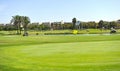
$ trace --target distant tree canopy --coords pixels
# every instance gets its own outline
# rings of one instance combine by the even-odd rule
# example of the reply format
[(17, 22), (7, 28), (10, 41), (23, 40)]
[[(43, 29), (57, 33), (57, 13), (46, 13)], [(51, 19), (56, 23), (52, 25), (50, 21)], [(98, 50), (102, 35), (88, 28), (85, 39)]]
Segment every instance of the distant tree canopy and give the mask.
[(84, 22), (80, 21), (79, 20), (80, 24), (76, 24), (76, 22), (78, 22), (75, 17), (74, 19), (73, 17), (72, 22), (65, 22), (63, 23), (59, 22), (45, 23), (46, 22), (39, 24), (38, 22), (36, 23), (30, 23), (30, 21), (29, 17), (25, 16), (14, 15), (16, 16), (12, 16), (12, 18), (10, 24), (0, 24), (0, 31), (5, 30), (5, 31), (12, 30), (17, 30), (17, 34), (21, 34), (21, 31), (24, 30), (24, 34), (27, 33), (27, 30), (33, 30), (37, 31), (46, 30), (60, 30), (71, 29), (69, 30), (78, 29), (101, 29), (99, 30), (105, 29), (109, 29), (113, 28), (116, 29), (120, 29), (120, 20), (114, 21), (105, 21), (101, 20), (98, 22), (92, 21)]

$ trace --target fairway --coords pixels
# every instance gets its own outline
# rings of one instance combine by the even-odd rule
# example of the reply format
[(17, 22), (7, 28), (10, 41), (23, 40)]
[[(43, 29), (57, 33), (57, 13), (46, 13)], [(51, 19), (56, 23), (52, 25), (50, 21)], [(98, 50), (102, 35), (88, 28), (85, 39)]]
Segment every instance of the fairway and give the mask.
[(94, 35), (88, 36), (82, 35), (84, 36), (70, 35), (57, 36), (53, 35), (55, 36), (30, 36), (26, 37), (18, 36), (0, 36), (0, 71), (120, 71), (120, 35)]

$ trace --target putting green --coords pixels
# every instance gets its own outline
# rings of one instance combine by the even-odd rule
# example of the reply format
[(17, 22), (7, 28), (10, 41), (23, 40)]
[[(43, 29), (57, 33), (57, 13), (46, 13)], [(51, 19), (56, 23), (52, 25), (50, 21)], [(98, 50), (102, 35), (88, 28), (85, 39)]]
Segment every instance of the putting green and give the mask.
[[(75, 39), (79, 41), (81, 38), (81, 41), (83, 42), (68, 42), (61, 38), (62, 42), (58, 43), (53, 43), (47, 42), (49, 40), (44, 41), (44, 43), (42, 43), (44, 38), (45, 39), (47, 38), (50, 40), (50, 36), (46, 36), (41, 40), (42, 41), (38, 43), (38, 40), (33, 40), (34, 42), (32, 43), (37, 43), (39, 44), (35, 44), (27, 43), (31, 41), (32, 41), (31, 37), (19, 39), (18, 40), (16, 36), (11, 42), (13, 42), (15, 43), (7, 43), (11, 41), (5, 37), (3, 37), (7, 39), (0, 39), (3, 40), (7, 40), (3, 42), (2, 43), (2, 40), (0, 45), (2, 45), (0, 49), (0, 71), (120, 71), (120, 41), (118, 40), (112, 39), (115, 41), (109, 40), (111, 41), (104, 40), (106, 41), (91, 41), (87, 42), (83, 41), (82, 37), (84, 36), (80, 36), (79, 39)], [(53, 40), (60, 38), (56, 36)], [(24, 43), (23, 45), (22, 41), (29, 41)], [(68, 38), (73, 38), (73, 36), (72, 36)], [(108, 37), (104, 36), (102, 36), (106, 38)], [(14, 41), (17, 41), (16, 44)], [(39, 40), (41, 39), (39, 38), (38, 38)], [(33, 37), (36, 38), (38, 37)], [(89, 37), (88, 35), (87, 37)], [(95, 37), (94, 39), (96, 39)], [(56, 41), (58, 42), (58, 40)], [(19, 42), (19, 46), (18, 44)], [(5, 45), (6, 43), (7, 45)], [(52, 42), (52, 39), (51, 41)], [(10, 44), (10, 47), (9, 45)], [(13, 45), (14, 44), (16, 45)]]

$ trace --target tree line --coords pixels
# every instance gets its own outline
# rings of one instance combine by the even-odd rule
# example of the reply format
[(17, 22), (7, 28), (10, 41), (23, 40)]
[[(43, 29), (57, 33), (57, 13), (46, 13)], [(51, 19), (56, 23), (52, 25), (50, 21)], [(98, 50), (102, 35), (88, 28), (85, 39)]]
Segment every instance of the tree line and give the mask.
[(74, 19), (73, 17), (72, 22), (64, 22), (64, 24), (58, 23), (53, 23), (46, 25), (43, 23), (42, 24), (36, 23), (30, 23), (30, 18), (26, 16), (22, 16), (16, 15), (17, 16), (12, 16), (12, 18), (10, 24), (2, 25), (0, 25), (0, 30), (3, 31), (3, 30), (8, 31), (13, 30), (17, 30), (17, 34), (21, 34), (22, 29), (24, 31), (24, 35), (27, 35), (27, 30), (35, 30), (39, 31), (44, 30), (64, 30), (68, 29), (72, 30), (75, 29), (79, 30), (86, 29), (101, 29), (99, 30), (104, 29), (112, 29), (110, 28), (119, 29), (120, 27), (120, 20), (114, 21), (105, 21), (101, 20), (98, 22), (93, 21), (85, 22), (79, 21), (79, 23), (76, 22), (78, 22), (75, 17)]
[(120, 20), (114, 21), (105, 21), (101, 20), (98, 22), (93, 21), (85, 22), (80, 22), (80, 24), (78, 25), (76, 25), (76, 21), (77, 23), (76, 18), (73, 18), (72, 20), (73, 24), (73, 28), (76, 29), (112, 29), (110, 28), (119, 29), (120, 27)]

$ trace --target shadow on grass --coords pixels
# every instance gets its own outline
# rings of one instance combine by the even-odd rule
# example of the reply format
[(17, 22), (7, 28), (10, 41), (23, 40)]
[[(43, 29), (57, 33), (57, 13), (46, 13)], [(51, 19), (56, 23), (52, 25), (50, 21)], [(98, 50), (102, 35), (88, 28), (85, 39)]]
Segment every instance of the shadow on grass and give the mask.
[(32, 71), (28, 69), (19, 68), (9, 67), (11, 66), (0, 65), (0, 71)]
[(112, 65), (92, 65), (88, 66), (90, 65), (84, 66), (85, 65), (81, 66), (66, 66), (68, 67), (64, 66), (48, 66), (46, 65), (41, 68), (43, 69), (38, 69), (40, 68), (36, 69), (38, 68), (33, 66), (33, 68), (29, 69), (19, 68), (9, 67), (11, 66), (0, 65), (0, 71), (120, 71), (119, 65), (120, 66), (119, 64), (114, 64)]

